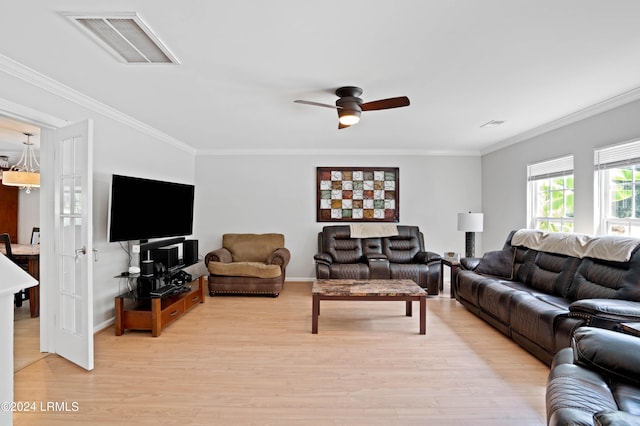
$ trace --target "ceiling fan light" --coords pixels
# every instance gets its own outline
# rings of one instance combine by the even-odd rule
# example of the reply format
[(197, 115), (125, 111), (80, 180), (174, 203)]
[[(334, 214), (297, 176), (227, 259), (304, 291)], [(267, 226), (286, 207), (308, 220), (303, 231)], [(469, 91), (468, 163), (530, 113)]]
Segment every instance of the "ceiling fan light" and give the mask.
[(356, 124), (360, 121), (360, 117), (361, 111), (353, 110), (347, 110), (343, 109), (338, 111), (339, 115), (339, 122), (343, 125), (349, 126)]

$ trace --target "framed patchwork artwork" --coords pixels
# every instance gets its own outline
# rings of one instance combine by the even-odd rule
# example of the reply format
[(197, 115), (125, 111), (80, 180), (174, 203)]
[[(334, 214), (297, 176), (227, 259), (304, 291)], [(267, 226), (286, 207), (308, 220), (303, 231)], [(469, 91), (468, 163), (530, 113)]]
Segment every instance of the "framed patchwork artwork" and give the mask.
[(346, 221), (353, 222), (399, 222), (399, 168), (379, 167), (317, 167), (317, 222), (326, 222)]

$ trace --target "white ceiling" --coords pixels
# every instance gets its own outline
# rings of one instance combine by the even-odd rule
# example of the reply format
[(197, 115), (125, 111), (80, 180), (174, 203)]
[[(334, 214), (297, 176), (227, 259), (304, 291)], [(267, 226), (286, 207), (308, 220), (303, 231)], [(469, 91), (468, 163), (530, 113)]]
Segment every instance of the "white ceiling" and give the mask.
[[(1, 54), (136, 119), (202, 152), (274, 150), (378, 151), (442, 153), (480, 153), (550, 128), (549, 124), (578, 112), (587, 113), (592, 106), (615, 105), (610, 99), (636, 100), (640, 91), (640, 0), (359, 0), (185, 1), (165, 0), (15, 0), (3, 5), (0, 21)], [(180, 61), (181, 65), (131, 65), (118, 62), (59, 12), (137, 12)], [(412, 100), (409, 107), (383, 111), (366, 111), (358, 125), (338, 131), (336, 111), (293, 103), (298, 99), (334, 104), (336, 87), (352, 84), (364, 88), (363, 101), (406, 95)], [(504, 125), (494, 128), (479, 127), (490, 120), (505, 120)], [(19, 143), (23, 141), (22, 129), (16, 129)]]

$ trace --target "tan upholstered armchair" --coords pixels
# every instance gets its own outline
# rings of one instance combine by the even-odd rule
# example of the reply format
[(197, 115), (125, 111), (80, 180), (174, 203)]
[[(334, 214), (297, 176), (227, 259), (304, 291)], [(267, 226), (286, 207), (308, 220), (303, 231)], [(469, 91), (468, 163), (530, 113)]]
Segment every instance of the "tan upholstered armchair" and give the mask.
[(223, 234), (222, 247), (208, 253), (205, 257), (205, 264), (209, 272), (208, 284), (210, 295), (221, 294), (263, 294), (278, 297), (285, 280), (286, 267), (290, 259), (290, 251), (284, 247), (284, 235), (272, 233), (266, 234)]

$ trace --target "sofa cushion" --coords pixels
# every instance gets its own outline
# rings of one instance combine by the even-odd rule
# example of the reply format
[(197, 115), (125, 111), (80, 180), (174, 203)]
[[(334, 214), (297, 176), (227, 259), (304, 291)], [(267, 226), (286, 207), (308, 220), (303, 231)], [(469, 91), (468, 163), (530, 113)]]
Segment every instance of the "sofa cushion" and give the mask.
[(522, 283), (528, 282), (528, 277), (530, 272), (534, 265), (538, 251), (521, 247), (516, 247), (516, 250), (514, 264), (514, 279)]
[(487, 315), (496, 319), (503, 324), (509, 324), (510, 318), (511, 299), (518, 291), (504, 284), (507, 282), (500, 280), (485, 281), (482, 285), (478, 287), (478, 304)]
[(483, 276), (474, 272), (465, 270), (460, 270), (457, 276), (456, 283), (452, 283), (455, 287), (455, 293), (457, 298), (470, 302), (473, 306), (477, 307), (479, 306), (479, 302), (478, 298), (479, 288), (493, 281), (493, 278)]
[(222, 246), (231, 252), (233, 262), (264, 262), (276, 249), (285, 247), (284, 242), (284, 234), (269, 233), (265, 234), (223, 234)]
[(277, 265), (269, 265), (258, 262), (241, 262), (225, 263), (212, 261), (208, 263), (208, 269), (211, 274), (223, 276), (241, 276), (246, 277), (269, 278), (279, 277), (281, 274), (281, 268)]
[(483, 256), (475, 270), (475, 272), (486, 275), (489, 275), (509, 279), (509, 280), (513, 278), (513, 269), (515, 257), (515, 248), (508, 248), (498, 251), (494, 251), (486, 252)]
[(334, 263), (343, 264), (354, 264), (363, 261), (362, 239), (356, 238), (351, 238), (349, 226), (342, 225), (336, 226), (324, 226), (321, 234), (319, 252), (328, 253), (331, 257)]
[(398, 236), (382, 238), (382, 252), (388, 259), (392, 263), (411, 263), (419, 252), (423, 250), (421, 242), (418, 227), (411, 227), (405, 226), (398, 228), (399, 232)]
[(535, 289), (554, 296), (566, 297), (573, 279), (576, 271), (580, 263), (580, 259), (573, 257), (562, 255), (543, 252), (538, 252), (531, 270), (528, 275), (526, 283)]
[(517, 292), (511, 296), (510, 303), (510, 318), (508, 323), (512, 329), (512, 334), (516, 333), (524, 337), (546, 351), (550, 354), (555, 354), (556, 350), (555, 343), (555, 332), (554, 327), (557, 317), (565, 313), (567, 308), (562, 309), (539, 298), (532, 294), (521, 292)]
[(569, 297), (575, 300), (584, 299), (593, 299), (622, 298), (632, 300), (639, 300), (640, 295), (635, 284), (638, 278), (638, 273), (629, 269), (631, 265), (622, 263), (601, 261), (596, 259), (584, 258), (578, 269), (574, 280), (570, 288)]

